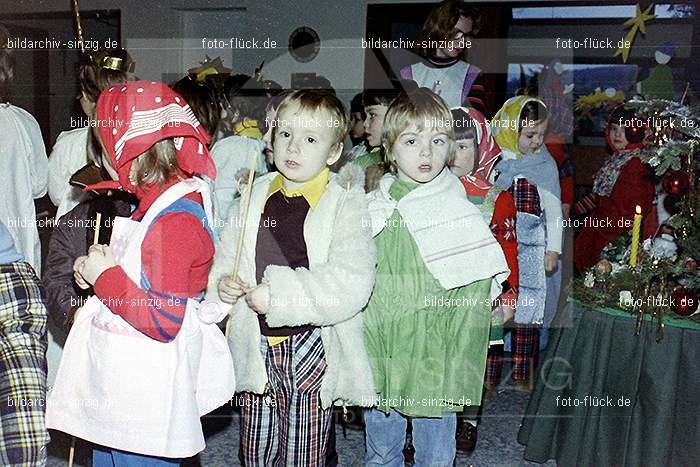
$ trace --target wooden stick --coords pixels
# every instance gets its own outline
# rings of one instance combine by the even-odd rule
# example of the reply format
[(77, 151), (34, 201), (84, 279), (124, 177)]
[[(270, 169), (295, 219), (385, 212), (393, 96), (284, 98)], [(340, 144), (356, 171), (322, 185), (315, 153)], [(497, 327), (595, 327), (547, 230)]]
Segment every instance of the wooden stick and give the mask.
[(233, 275), (233, 279), (236, 280), (239, 271), (241, 255), (242, 255), (243, 242), (247, 221), (251, 195), (254, 176), (255, 175), (257, 160), (257, 155), (254, 150), (251, 154), (252, 159), (248, 176), (247, 186), (246, 188), (243, 215), (236, 253)]
[(686, 85), (682, 98), (680, 102), (680, 105), (683, 105), (685, 99), (688, 91), (689, 89), (689, 82), (687, 82)]
[(75, 450), (75, 436), (72, 436), (70, 451), (69, 452), (68, 467), (73, 467)]
[(101, 225), (101, 213), (97, 211), (96, 216), (96, 223), (94, 235), (92, 244), (94, 245), (98, 244)]
[(79, 11), (78, 0), (73, 0), (74, 16), (75, 14), (77, 33), (78, 39), (82, 53), (85, 53), (85, 49), (83, 36), (82, 31), (81, 20)]

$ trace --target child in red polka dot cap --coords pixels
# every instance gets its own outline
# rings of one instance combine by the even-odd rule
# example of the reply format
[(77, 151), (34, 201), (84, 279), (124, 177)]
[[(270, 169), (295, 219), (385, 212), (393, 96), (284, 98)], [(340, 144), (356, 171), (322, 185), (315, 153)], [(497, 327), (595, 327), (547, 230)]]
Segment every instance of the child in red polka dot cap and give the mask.
[(97, 118), (94, 131), (109, 157), (109, 161), (118, 174), (118, 182), (105, 182), (85, 188), (88, 189), (120, 188), (134, 193), (135, 189), (129, 178), (132, 161), (144, 153), (156, 143), (165, 139), (172, 138), (175, 144), (178, 165), (184, 175), (203, 175), (213, 180), (216, 176), (215, 165), (206, 147), (211, 138), (196, 118), (191, 108), (183, 98), (163, 83), (154, 81), (138, 81), (125, 84), (113, 86), (105, 90), (98, 99), (96, 109)]

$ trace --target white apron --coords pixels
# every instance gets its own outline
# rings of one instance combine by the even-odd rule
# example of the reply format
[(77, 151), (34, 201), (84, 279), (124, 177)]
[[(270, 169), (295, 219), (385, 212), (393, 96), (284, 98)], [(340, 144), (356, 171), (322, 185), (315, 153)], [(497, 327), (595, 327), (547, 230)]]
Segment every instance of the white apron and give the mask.
[[(189, 457), (203, 450), (205, 445), (199, 418), (230, 400), (235, 390), (232, 358), (224, 335), (214, 323), (225, 316), (212, 302), (205, 305), (189, 298), (181, 329), (174, 340), (168, 343), (159, 342), (142, 334), (93, 296), (87, 302), (79, 313), (68, 337), (54, 386), (50, 391), (47, 403), (46, 424), (48, 428), (56, 429), (107, 447), (147, 455), (176, 458)], [(158, 213), (187, 194), (197, 190), (202, 194), (208, 220), (211, 213), (208, 185), (200, 179), (190, 179), (172, 186), (156, 200), (140, 222), (116, 217), (110, 244), (120, 265), (134, 282), (141, 284), (141, 245), (148, 228)]]
[(462, 60), (449, 67), (441, 68), (428, 67), (424, 64), (419, 62), (411, 65), (411, 70), (413, 79), (420, 86), (426, 87), (441, 97), (447, 103), (450, 108), (463, 106), (463, 90), (470, 65)]

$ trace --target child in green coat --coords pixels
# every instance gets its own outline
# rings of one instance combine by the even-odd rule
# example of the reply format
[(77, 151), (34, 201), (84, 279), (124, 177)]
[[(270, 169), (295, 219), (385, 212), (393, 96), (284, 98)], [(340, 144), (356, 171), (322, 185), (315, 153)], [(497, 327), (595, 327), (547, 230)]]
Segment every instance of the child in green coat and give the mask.
[(378, 255), (376, 283), (364, 315), (365, 339), (379, 396), (379, 404), (365, 415), (367, 439), (366, 465), (402, 465), (407, 417), (412, 417), (416, 464), (420, 465), (451, 466), (455, 455), (456, 414), (466, 406), (480, 403), (488, 343), (492, 299), (501, 291), (500, 285), (508, 273), (505, 257), (478, 208), (468, 201), (460, 180), (448, 169), (454, 137), (450, 111), (440, 97), (426, 89), (417, 89), (396, 98), (387, 111), (382, 132), (382, 144), (393, 171), (380, 179), (378, 189), (368, 195), (373, 233)]

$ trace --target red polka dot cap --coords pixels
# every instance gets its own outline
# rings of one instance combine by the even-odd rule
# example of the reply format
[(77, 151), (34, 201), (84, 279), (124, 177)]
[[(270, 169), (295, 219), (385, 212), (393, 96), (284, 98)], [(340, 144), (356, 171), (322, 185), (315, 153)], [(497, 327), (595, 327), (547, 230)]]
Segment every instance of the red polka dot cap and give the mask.
[(210, 138), (185, 100), (164, 83), (153, 81), (136, 81), (110, 87), (101, 93), (96, 105), (96, 110), (98, 131), (112, 163), (119, 176), (119, 181), (101, 183), (85, 188), (90, 189), (120, 188), (133, 192), (134, 188), (129, 182), (128, 177), (133, 159), (141, 155), (157, 142), (171, 137), (174, 141), (180, 168), (186, 175), (205, 175), (213, 180), (216, 176), (215, 164), (206, 147)]

